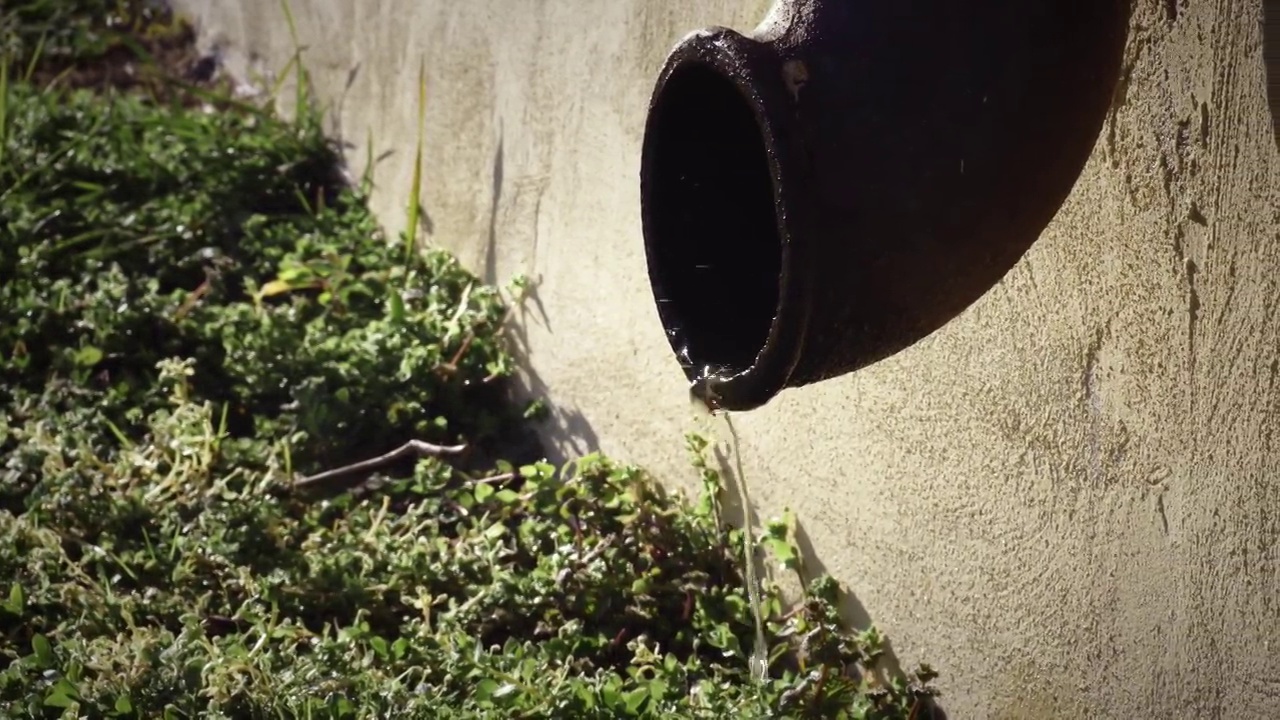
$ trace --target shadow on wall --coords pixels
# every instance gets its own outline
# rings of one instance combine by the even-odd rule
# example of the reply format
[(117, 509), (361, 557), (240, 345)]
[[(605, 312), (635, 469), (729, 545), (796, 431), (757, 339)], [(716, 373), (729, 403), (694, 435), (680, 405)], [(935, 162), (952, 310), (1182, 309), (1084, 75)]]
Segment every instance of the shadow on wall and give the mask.
[[(764, 528), (763, 524), (742, 483), (737, 469), (741, 465), (717, 444), (714, 451), (718, 469), (726, 485), (722, 508), (726, 522), (736, 527)], [(817, 557), (817, 553), (801, 521), (797, 518), (795, 524), (794, 537), (801, 561), (804, 581), (830, 574), (827, 568)], [(862, 602), (842, 584), (840, 588), (839, 607), (841, 617), (848, 627), (863, 631), (873, 625), (872, 619)], [(904, 676), (901, 663), (894, 650), (890, 639), (886, 638), (882, 640), (884, 651), (876, 668), (879, 679), (884, 682)], [(946, 712), (934, 698), (916, 720), (947, 720)], [(762, 553), (753, 553), (752, 561), (758, 578), (773, 577)]]
[(497, 228), (498, 216), (502, 194), (502, 189), (504, 174), (504, 134), (499, 123), (498, 141), (494, 156), (492, 172), (492, 185), (490, 215), (485, 259), (484, 261), (483, 278), (486, 283), (492, 285), (497, 284)]
[[(548, 417), (543, 420), (543, 428), (550, 431), (543, 434), (542, 443), (547, 461), (560, 465), (573, 458), (597, 451), (599, 447), (598, 437), (583, 414), (577, 410), (564, 407), (560, 404), (548, 404)], [(514, 342), (513, 352), (519, 367), (519, 390), (526, 398), (549, 400), (549, 388), (535, 370), (531, 361), (527, 330), (527, 312), (529, 307), (536, 309), (540, 320), (550, 333), (552, 326), (540, 297), (538, 285), (534, 283), (528, 287), (524, 302), (516, 310), (522, 314), (518, 322), (509, 323), (508, 331)], [(497, 268), (498, 248), (498, 217), (502, 199), (505, 171), (505, 136), (499, 123), (498, 136), (491, 170), (492, 174), (489, 227), (481, 277), (486, 284), (497, 285), (499, 281)], [(535, 251), (537, 241), (535, 209)]]
[(1268, 99), (1277, 147), (1280, 148), (1280, 0), (1264, 0), (1263, 52), (1267, 86)]
[[(349, 95), (360, 75), (362, 68), (362, 63), (357, 63), (348, 69), (342, 92), (331, 109), (323, 114), (329, 125), (327, 132), (333, 139), (340, 151), (340, 156), (343, 169), (348, 173), (348, 182), (357, 185), (364, 181), (368, 181), (371, 187), (376, 187), (374, 180), (376, 167), (397, 155), (395, 147), (390, 147), (375, 155), (373, 153), (373, 135), (358, 141), (348, 137), (343, 121)], [(420, 196), (418, 202), (418, 230), (429, 235), (435, 232), (434, 222)], [(351, 174), (350, 157), (364, 155), (364, 166), (362, 170), (362, 177), (358, 178)], [(312, 88), (308, 87), (308, 93), (315, 98)], [(406, 206), (410, 199), (406, 198)]]
[[(599, 439), (584, 415), (575, 408), (569, 408), (557, 403), (548, 403), (548, 414), (540, 423), (542, 429), (550, 432), (543, 433), (543, 450), (548, 461), (561, 466), (570, 459), (594, 452), (599, 451)], [(518, 310), (522, 316), (519, 321), (508, 324), (508, 331), (513, 342), (513, 354), (518, 362), (519, 372), (517, 377), (520, 392), (527, 398), (549, 400), (549, 388), (534, 369), (530, 359), (526, 321), (527, 307), (536, 307), (545, 325), (549, 328), (549, 323), (542, 303), (538, 296), (538, 288), (535, 283), (529, 287), (525, 302)]]

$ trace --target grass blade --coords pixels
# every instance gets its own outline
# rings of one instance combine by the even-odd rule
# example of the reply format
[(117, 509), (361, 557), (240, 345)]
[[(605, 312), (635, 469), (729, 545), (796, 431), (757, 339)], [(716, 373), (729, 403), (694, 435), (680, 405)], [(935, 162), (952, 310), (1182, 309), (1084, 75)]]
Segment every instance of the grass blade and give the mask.
[[(294, 52), (293, 57), (285, 68), (292, 67), (296, 78), (294, 111), (300, 123), (308, 116), (310, 107), (309, 88), (309, 75), (302, 60), (302, 55), (304, 48), (300, 42), (296, 21), (289, 0), (281, 0), (282, 10), (284, 14)], [(288, 74), (287, 70), (282, 76), (281, 82)]]
[(417, 121), (415, 153), (405, 236), (405, 263), (410, 264), (418, 248), (418, 233), (420, 221), (422, 176), (422, 162), (425, 127), (426, 90), (425, 85), (425, 59), (420, 64), (418, 77), (417, 100)]
[(373, 138), (372, 127), (367, 130), (366, 149), (366, 154), (365, 167), (359, 185), (361, 193), (366, 195), (371, 192), (373, 185), (373, 176), (375, 159), (373, 149)]
[(0, 58), (0, 173), (6, 172), (6, 153), (9, 135), (9, 81), (8, 74), (9, 62), (8, 57)]
[(38, 62), (42, 58), (46, 41), (48, 36), (47, 32), (43, 32), (40, 37), (30, 59), (26, 70), (23, 77), (23, 83), (29, 83), (35, 72)]

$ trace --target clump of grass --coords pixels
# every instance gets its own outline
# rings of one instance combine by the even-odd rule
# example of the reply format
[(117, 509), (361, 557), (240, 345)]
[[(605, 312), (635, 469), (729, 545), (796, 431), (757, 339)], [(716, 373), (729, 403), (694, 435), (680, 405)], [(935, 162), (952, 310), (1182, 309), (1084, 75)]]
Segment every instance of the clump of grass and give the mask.
[[(930, 670), (891, 679), (875, 669), (884, 645), (875, 630), (851, 632), (839, 622), (837, 585), (827, 577), (810, 581), (800, 606), (788, 610), (772, 585), (761, 596), (769, 674), (757, 682), (747, 663), (757, 641), (739, 553), (745, 537), (719, 518), (720, 478), (696, 435), (688, 448), (706, 486), (695, 504), (667, 494), (642, 471), (592, 454), (558, 469), (538, 460), (523, 409), (508, 401), (505, 383), (514, 366), (501, 330), (510, 300), (443, 253), (383, 239), (361, 193), (340, 181), (339, 159), (313, 112), (287, 122), (265, 110), (222, 106), (220, 113), (139, 93), (74, 91), (35, 71), (1, 81), (5, 154), (0, 162), (0, 660), (0, 715), (8, 717), (544, 717), (548, 718), (919, 717), (932, 692)], [(299, 491), (296, 478), (381, 453), (408, 440), (467, 444), (470, 453), (450, 464), (433, 457), (382, 469), (353, 488), (319, 495)], [(771, 524), (761, 541), (783, 565), (797, 569), (799, 559), (784, 522)]]
[(11, 94), (10, 158), (1, 175), (0, 276), (9, 279), (0, 290), (0, 334), (8, 351), (0, 362), (1, 397), (24, 419), (32, 412), (67, 410), (92, 399), (94, 412), (127, 430), (155, 409), (155, 363), (170, 356), (195, 360), (197, 393), (225, 410), (233, 438), (292, 436), (299, 462), (328, 462), (381, 451), (404, 431), (428, 440), (461, 438), (480, 444), (504, 431), (499, 381), (511, 372), (511, 358), (497, 341), (497, 327), (505, 312), (498, 290), (483, 286), (442, 252), (428, 252), (406, 267), (383, 240), (357, 192), (340, 187), (335, 154), (317, 127), (288, 125), (259, 115), (169, 110), (127, 95), (105, 101), (83, 92), (60, 97), (17, 84)]
[(0, 57), (5, 57), (20, 72), (39, 84), (81, 88), (129, 88), (168, 98), (174, 95), (164, 88), (174, 79), (156, 71), (160, 68), (188, 76), (199, 69), (192, 27), (171, 12), (166, 3), (149, 0), (7, 0), (0, 14)]

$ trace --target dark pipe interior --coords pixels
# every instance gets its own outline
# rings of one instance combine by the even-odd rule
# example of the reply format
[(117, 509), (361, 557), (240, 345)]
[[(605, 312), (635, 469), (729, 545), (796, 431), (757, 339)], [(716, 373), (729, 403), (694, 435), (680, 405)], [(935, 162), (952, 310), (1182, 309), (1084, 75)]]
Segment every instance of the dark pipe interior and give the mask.
[(649, 264), (662, 319), (681, 362), (699, 372), (708, 365), (715, 374), (734, 374), (750, 367), (767, 340), (778, 304), (782, 254), (767, 150), (752, 110), (735, 86), (709, 67), (693, 64), (677, 69), (666, 82), (654, 106), (647, 151), (650, 155), (648, 184), (651, 194), (646, 211), (650, 224)]

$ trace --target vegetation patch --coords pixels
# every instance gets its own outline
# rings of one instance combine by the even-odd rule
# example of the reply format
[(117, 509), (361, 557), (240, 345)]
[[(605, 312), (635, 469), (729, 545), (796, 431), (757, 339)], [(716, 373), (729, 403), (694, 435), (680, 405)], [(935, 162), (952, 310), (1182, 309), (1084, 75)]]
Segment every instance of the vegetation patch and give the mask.
[[(149, 66), (147, 83), (121, 80), (103, 67), (190, 57), (190, 30), (148, 2), (38, 1), (4, 9), (0, 111), (0, 715), (7, 717), (615, 718), (922, 717), (933, 694), (931, 670), (891, 677), (876, 669), (884, 644), (875, 630), (850, 631), (840, 622), (835, 581), (814, 578), (794, 608), (770, 585), (762, 594), (769, 677), (750, 677), (756, 627), (743, 576), (742, 535), (720, 519), (720, 478), (703, 439), (690, 435), (687, 449), (706, 486), (695, 503), (668, 494), (641, 470), (592, 454), (559, 469), (542, 462), (530, 429), (537, 411), (508, 399), (514, 363), (502, 328), (525, 286), (487, 287), (444, 252), (387, 242), (367, 209), (364, 186), (343, 182), (340, 159), (310, 110), (291, 120), (226, 99), (208, 80), (173, 80), (174, 63)], [(760, 540), (785, 567), (801, 570), (787, 522), (776, 522)]]

